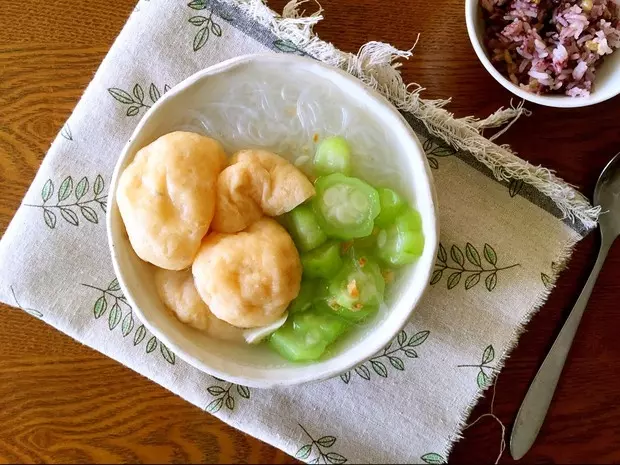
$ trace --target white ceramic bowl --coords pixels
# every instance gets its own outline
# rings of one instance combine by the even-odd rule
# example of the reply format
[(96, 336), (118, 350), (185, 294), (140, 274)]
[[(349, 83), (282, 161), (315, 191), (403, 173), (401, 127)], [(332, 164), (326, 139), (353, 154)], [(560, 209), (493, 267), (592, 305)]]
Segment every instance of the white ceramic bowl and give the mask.
[(489, 58), (483, 39), (485, 27), (479, 0), (465, 0), (465, 12), (467, 29), (471, 43), (479, 59), (489, 73), (504, 87), (517, 96), (528, 101), (549, 107), (570, 108), (587, 106), (602, 102), (620, 94), (620, 49), (606, 56), (603, 62), (596, 70), (596, 78), (594, 82), (594, 88), (589, 97), (571, 97), (563, 94), (553, 95), (539, 95), (528, 92), (513, 84), (509, 79), (505, 77), (494, 67)]
[[(384, 98), (368, 89), (348, 74), (313, 60), (284, 54), (271, 54), (239, 57), (196, 73), (165, 94), (143, 117), (120, 156), (111, 182), (107, 232), (115, 272), (126, 297), (147, 328), (182, 359), (199, 369), (219, 378), (253, 387), (268, 387), (290, 385), (329, 378), (338, 375), (370, 357), (385, 346), (406, 323), (427, 287), (433, 267), (438, 243), (438, 229), (434, 191), (429, 167), (421, 145), (405, 120)], [(163, 134), (180, 129), (188, 129), (187, 114), (195, 114), (197, 102), (204, 106), (211, 99), (219, 99), (227, 83), (250, 76), (258, 80), (268, 71), (272, 74), (273, 86), (283, 86), (298, 73), (318, 84), (332, 86), (353, 104), (366, 108), (394, 145), (393, 160), (410, 187), (407, 197), (421, 214), (425, 239), (425, 249), (417, 264), (407, 269), (387, 302), (390, 308), (367, 325), (356, 329), (336, 343), (328, 358), (314, 363), (296, 365), (281, 358), (267, 347), (223, 342), (209, 337), (180, 322), (166, 310), (157, 295), (152, 278), (153, 267), (139, 259), (130, 245), (116, 202), (115, 196), (119, 175), (132, 160), (137, 151)]]

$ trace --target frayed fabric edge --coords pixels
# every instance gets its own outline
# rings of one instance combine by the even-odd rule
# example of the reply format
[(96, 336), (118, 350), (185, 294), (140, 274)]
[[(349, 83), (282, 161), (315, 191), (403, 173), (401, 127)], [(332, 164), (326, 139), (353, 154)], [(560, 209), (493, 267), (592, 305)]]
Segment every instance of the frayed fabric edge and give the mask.
[[(399, 70), (400, 60), (411, 58), (413, 47), (409, 50), (400, 50), (387, 43), (372, 41), (362, 46), (357, 54), (343, 52), (330, 43), (321, 40), (313, 31), (313, 27), (324, 18), (319, 4), (317, 11), (308, 15), (299, 8), (309, 0), (292, 0), (285, 6), (281, 15), (274, 12), (261, 0), (224, 0), (238, 7), (273, 33), (280, 39), (289, 41), (309, 55), (325, 63), (345, 70), (388, 99), (400, 110), (412, 114), (424, 124), (431, 135), (438, 137), (457, 150), (467, 151), (491, 170), (498, 180), (508, 181), (515, 179), (530, 184), (553, 201), (564, 216), (571, 221), (580, 221), (587, 230), (595, 228), (601, 207), (593, 207), (585, 196), (545, 167), (533, 165), (520, 158), (506, 145), (498, 145), (493, 142), (508, 129), (521, 116), (530, 114), (521, 104), (505, 109), (501, 108), (489, 117), (481, 120), (472, 117), (456, 118), (444, 108), (451, 100), (433, 100), (423, 99), (419, 96), (424, 89), (417, 83), (405, 84)], [(481, 134), (487, 128), (497, 128), (506, 126), (488, 139)]]

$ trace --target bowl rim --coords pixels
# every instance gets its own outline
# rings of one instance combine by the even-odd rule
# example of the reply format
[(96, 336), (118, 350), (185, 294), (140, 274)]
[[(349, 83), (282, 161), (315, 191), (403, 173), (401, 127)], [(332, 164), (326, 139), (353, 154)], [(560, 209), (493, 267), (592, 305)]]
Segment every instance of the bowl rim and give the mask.
[(117, 185), (121, 170), (131, 152), (137, 150), (133, 146), (136, 137), (147, 123), (164, 103), (197, 82), (215, 75), (255, 61), (263, 60), (297, 64), (312, 63), (330, 73), (336, 73), (363, 92), (365, 99), (372, 99), (386, 111), (392, 113), (404, 136), (409, 138), (409, 144), (417, 147), (424, 169), (430, 194), (429, 198), (430, 202), (428, 216), (432, 223), (425, 236), (425, 247), (430, 249), (432, 258), (436, 256), (439, 243), (439, 222), (437, 210), (437, 196), (431, 171), (422, 146), (413, 129), (395, 107), (384, 97), (344, 71), (316, 60), (294, 55), (265, 53), (238, 56), (203, 69), (193, 74), (176, 85), (160, 98), (144, 115), (133, 131), (116, 162), (109, 189), (109, 207), (106, 216), (106, 232), (114, 271), (123, 292), (132, 308), (146, 328), (180, 358), (202, 372), (230, 382), (256, 388), (268, 388), (297, 385), (325, 380), (339, 375), (368, 360), (391, 341), (408, 322), (413, 312), (428, 289), (434, 263), (432, 259), (427, 268), (419, 270), (421, 280), (427, 284), (417, 290), (407, 311), (403, 311), (393, 331), (384, 331), (383, 336), (375, 338), (372, 344), (368, 344), (364, 351), (337, 367), (327, 368), (316, 375), (299, 376), (291, 379), (285, 378), (273, 379), (239, 376), (222, 371), (189, 354), (168, 338), (165, 330), (161, 330), (153, 325), (136, 302), (123, 270), (119, 264), (114, 229), (115, 215), (120, 218), (120, 214), (114, 215)]
[[(595, 89), (589, 97), (573, 97), (566, 95), (559, 94), (553, 95), (539, 95), (528, 92), (515, 85), (495, 68), (488, 57), (480, 39), (478, 37), (476, 25), (476, 16), (480, 10), (479, 0), (464, 0), (465, 11), (466, 27), (470, 41), (479, 60), (490, 74), (494, 77), (496, 81), (509, 91), (519, 97), (530, 102), (545, 106), (557, 108), (575, 108), (584, 107), (600, 103), (615, 97), (620, 94), (620, 85), (616, 92), (603, 93), (599, 92)], [(613, 52), (620, 53), (620, 49)]]

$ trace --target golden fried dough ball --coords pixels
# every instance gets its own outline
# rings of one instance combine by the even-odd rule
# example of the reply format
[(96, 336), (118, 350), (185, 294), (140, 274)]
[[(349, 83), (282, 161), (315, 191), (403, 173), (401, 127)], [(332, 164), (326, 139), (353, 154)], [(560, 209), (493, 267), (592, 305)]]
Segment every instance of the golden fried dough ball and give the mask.
[(191, 132), (174, 132), (165, 135), (138, 151), (133, 161), (120, 176), (117, 193), (117, 203), (133, 249), (141, 259), (162, 268), (179, 271), (190, 266), (204, 236), (207, 232), (213, 218), (217, 177), (225, 165), (226, 157), (221, 145), (215, 140)]
[(235, 326), (242, 328), (260, 327), (272, 323), (281, 317), (291, 300), (296, 297), (299, 291), (302, 271), (299, 255), (291, 238), (284, 228), (271, 218), (263, 217), (251, 225), (247, 230), (233, 234), (211, 233), (205, 238), (193, 264), (192, 271), (197, 289), (202, 298), (217, 317)]
[(201, 298), (196, 289), (191, 270), (174, 271), (157, 268), (154, 275), (157, 291), (164, 305), (182, 322), (187, 324), (212, 336), (220, 339), (242, 341), (242, 331), (215, 317)]
[(262, 150), (243, 150), (233, 156), (230, 165), (221, 172), (217, 184), (217, 197), (212, 229), (218, 232), (233, 233), (243, 230), (263, 215), (274, 216), (281, 215), (291, 210), (315, 194), (315, 190), (312, 184), (302, 172), (285, 159), (273, 153)]

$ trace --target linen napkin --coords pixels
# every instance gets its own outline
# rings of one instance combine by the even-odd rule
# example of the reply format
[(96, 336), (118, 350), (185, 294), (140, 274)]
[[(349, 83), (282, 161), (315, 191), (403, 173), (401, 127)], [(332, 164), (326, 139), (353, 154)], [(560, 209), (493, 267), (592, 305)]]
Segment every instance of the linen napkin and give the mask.
[[(301, 17), (294, 1), (278, 16), (258, 0), (198, 1), (141, 0), (64, 127), (54, 141), (21, 205), (0, 243), (0, 299), (43, 320), (76, 339), (126, 365), (228, 423), (309, 463), (387, 462), (443, 463), (460, 435), (471, 408), (500, 369), (524, 325), (545, 300), (573, 246), (595, 225), (596, 213), (581, 195), (544, 169), (533, 167), (478, 134), (483, 127), (496, 126), (519, 109), (497, 113), (487, 120), (453, 119), (442, 107), (445, 102), (428, 102), (404, 85), (391, 59), (410, 56), (385, 44), (371, 43), (358, 55), (346, 54), (320, 40), (310, 30), (321, 16)], [(422, 141), (435, 177), (441, 227), (441, 241), (430, 289), (408, 325), (384, 350), (349, 372), (328, 381), (284, 389), (258, 390), (218, 380), (187, 365), (145, 329), (122, 295), (109, 258), (104, 222), (109, 181), (119, 153), (142, 115), (167, 89), (196, 71), (238, 55), (259, 52), (291, 53), (309, 56), (344, 68), (387, 96), (402, 110)]]

